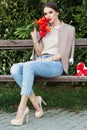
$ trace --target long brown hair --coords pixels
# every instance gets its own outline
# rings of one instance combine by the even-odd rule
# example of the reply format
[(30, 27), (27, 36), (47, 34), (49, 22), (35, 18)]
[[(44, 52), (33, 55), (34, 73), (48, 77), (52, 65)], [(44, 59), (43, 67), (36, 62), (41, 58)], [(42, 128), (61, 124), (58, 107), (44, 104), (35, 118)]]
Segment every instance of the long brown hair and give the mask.
[(44, 8), (47, 7), (51, 8), (57, 12), (59, 12), (59, 10), (57, 4), (54, 2), (48, 2), (44, 4), (42, 8), (42, 12), (44, 12)]

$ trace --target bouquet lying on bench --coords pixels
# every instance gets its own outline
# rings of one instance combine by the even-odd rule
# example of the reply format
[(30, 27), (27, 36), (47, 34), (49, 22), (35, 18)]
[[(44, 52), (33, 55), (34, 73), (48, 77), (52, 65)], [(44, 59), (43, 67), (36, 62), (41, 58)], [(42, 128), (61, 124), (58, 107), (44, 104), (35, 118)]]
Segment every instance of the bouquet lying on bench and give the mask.
[(87, 76), (87, 68), (83, 62), (79, 62), (76, 67), (77, 74), (76, 72), (75, 76)]

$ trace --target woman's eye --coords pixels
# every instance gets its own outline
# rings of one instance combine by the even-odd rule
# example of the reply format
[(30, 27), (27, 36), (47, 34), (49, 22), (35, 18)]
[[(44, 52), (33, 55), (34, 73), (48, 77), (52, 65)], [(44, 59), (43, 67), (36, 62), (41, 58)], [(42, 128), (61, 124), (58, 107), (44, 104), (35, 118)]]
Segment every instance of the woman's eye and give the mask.
[(45, 17), (47, 14), (48, 13), (44, 13)]
[(49, 14), (52, 14), (53, 12), (54, 11), (50, 11)]

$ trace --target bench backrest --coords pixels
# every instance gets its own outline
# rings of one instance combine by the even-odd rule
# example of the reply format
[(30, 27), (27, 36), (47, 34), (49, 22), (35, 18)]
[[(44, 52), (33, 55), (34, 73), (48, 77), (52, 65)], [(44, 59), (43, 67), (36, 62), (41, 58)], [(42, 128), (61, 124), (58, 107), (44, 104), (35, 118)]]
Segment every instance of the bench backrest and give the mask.
[[(29, 40), (0, 40), (0, 49), (29, 49), (33, 47), (33, 44), (31, 39)], [(87, 38), (78, 38), (77, 40), (76, 38), (75, 47), (78, 48), (86, 48), (87, 46)]]

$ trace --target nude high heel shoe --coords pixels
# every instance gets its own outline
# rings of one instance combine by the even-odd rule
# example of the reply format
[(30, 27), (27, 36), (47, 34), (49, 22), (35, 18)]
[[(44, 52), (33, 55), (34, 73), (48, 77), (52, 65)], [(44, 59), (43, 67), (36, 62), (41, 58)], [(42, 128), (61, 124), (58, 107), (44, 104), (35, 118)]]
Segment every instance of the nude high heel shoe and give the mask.
[(25, 120), (27, 124), (28, 122), (29, 108), (27, 107), (26, 107), (25, 111), (20, 114), (22, 114), (21, 118), (17, 119), (16, 118), (11, 120), (11, 125), (17, 125), (15, 126), (22, 125), (24, 123), (24, 119)]
[(42, 107), (42, 102), (45, 106), (46, 104), (44, 100), (43, 100), (41, 96), (37, 96), (36, 99), (39, 106), (41, 110), (40, 111), (36, 111), (35, 113), (35, 117), (39, 118), (43, 116), (44, 113)]

